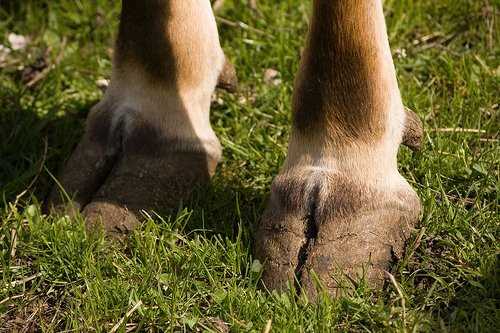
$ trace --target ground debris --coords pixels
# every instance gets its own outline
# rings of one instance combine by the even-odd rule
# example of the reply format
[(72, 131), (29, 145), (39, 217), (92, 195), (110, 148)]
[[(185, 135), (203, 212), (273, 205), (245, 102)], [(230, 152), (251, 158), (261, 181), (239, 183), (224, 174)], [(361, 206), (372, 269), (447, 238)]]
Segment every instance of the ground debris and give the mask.
[(282, 82), (281, 78), (280, 77), (280, 73), (278, 70), (271, 68), (269, 68), (264, 71), (264, 82), (269, 85), (275, 86), (279, 86)]
[(12, 50), (16, 51), (25, 49), (28, 45), (30, 41), (27, 37), (13, 33), (8, 34), (8, 40), (11, 46), (10, 46)]
[(22, 69), (21, 74), (21, 80), (25, 85), (32, 81), (38, 76), (48, 67), (48, 63), (47, 59), (46, 54), (44, 55), (39, 57), (32, 63)]

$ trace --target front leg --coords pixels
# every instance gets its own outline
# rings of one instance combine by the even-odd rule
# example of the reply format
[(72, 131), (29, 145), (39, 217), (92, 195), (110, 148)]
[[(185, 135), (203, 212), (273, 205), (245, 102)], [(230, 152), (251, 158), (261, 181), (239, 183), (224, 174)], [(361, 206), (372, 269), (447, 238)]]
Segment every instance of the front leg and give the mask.
[(100, 222), (108, 232), (118, 232), (132, 229), (138, 222), (139, 211), (143, 209), (173, 208), (189, 195), (194, 186), (208, 181), (213, 174), (221, 154), (221, 146), (210, 125), (209, 114), (211, 96), (220, 76), (228, 85), (236, 82), (224, 72), (225, 58), (219, 42), (217, 29), (209, 0), (123, 0), (120, 28), (116, 47), (112, 80), (103, 100), (95, 106), (88, 117), (84, 137), (69, 160), (60, 178), (62, 188), (55, 188), (49, 200), (50, 207), (67, 210), (65, 193), (71, 199), (70, 206), (83, 212), (90, 226)]
[(381, 0), (314, 0), (314, 10), (307, 47), (304, 53), (294, 92), (294, 124), (286, 162), (272, 186), (270, 202), (259, 226), (256, 241), (256, 255), (264, 264), (263, 282), (270, 289), (284, 289), (290, 281), (311, 296), (317, 296), (317, 280), (333, 296), (341, 295), (352, 282), (364, 277), (372, 286), (379, 286), (384, 280), (384, 270), (388, 269), (392, 259), (402, 256), (405, 241), (419, 218), (420, 204), (418, 196), (397, 170), (397, 155), (399, 144), (404, 143), (414, 148), (420, 147), (421, 125), (414, 114), (405, 112), (401, 99), (389, 46)]

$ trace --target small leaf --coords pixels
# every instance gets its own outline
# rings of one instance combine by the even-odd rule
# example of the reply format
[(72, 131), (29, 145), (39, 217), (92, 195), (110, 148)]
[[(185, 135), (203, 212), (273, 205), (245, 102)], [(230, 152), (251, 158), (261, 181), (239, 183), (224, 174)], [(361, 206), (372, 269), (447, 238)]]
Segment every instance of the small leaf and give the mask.
[(31, 205), (27, 207), (25, 211), (26, 215), (30, 217), (35, 217), (37, 213), (37, 209), (35, 205)]
[(488, 175), (488, 173), (486, 169), (485, 169), (483, 165), (477, 163), (475, 164), (474, 164), (472, 168), (473, 168), (473, 170), (483, 175)]
[(183, 320), (183, 324), (187, 325), (190, 329), (193, 329), (196, 325), (198, 321), (198, 319), (194, 317), (189, 317), (191, 318), (184, 318)]
[(260, 273), (262, 271), (263, 267), (259, 260), (254, 260), (251, 266), (251, 272), (256, 273)]

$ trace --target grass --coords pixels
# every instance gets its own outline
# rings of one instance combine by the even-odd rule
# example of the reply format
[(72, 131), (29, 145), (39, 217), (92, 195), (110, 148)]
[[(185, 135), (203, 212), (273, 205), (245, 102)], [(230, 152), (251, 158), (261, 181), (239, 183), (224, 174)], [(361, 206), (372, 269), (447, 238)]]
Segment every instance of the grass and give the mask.
[[(41, 214), (40, 205), (52, 185), (52, 178), (80, 137), (87, 111), (103, 95), (96, 82), (111, 75), (110, 50), (118, 22), (119, 6), (117, 1), (28, 0), (22, 1), (0, 1), (0, 45), (9, 46), (8, 36), (11, 32), (31, 38), (26, 49), (11, 52), (2, 62), (0, 52), (0, 185), (2, 197), (0, 211), (0, 331), (109, 331), (122, 320), (119, 331), (187, 331), (224, 329), (261, 332), (271, 319), (273, 332), (372, 331), (408, 331), (499, 332), (500, 324), (499, 118), (500, 56), (497, 0), (385, 0), (385, 6), (393, 51), (404, 101), (424, 119), (426, 129), (425, 150), (415, 155), (402, 148), (399, 167), (420, 195), (424, 206), (423, 218), (404, 259), (393, 271), (397, 284), (388, 284), (381, 293), (360, 286), (351, 296), (338, 300), (322, 299), (315, 305), (292, 293), (278, 294), (259, 289), (260, 266), (252, 258), (252, 234), (264, 207), (270, 184), (285, 157), (289, 129), (292, 84), (307, 27), (310, 0), (259, 0), (260, 15), (248, 8), (245, 1), (227, 0), (219, 16), (245, 25), (220, 24), (221, 38), (227, 54), (237, 65), (241, 86), (237, 95), (219, 93), (212, 112), (212, 123), (224, 147), (224, 158), (211, 187), (200, 191), (173, 216), (154, 216), (124, 244), (110, 244), (100, 235), (84, 233), (83, 221)], [(281, 85), (265, 84), (263, 72), (268, 68), (279, 70)], [(473, 129), (467, 132), (448, 132), (447, 128)], [(41, 80), (29, 87), (29, 81), (39, 76)]]

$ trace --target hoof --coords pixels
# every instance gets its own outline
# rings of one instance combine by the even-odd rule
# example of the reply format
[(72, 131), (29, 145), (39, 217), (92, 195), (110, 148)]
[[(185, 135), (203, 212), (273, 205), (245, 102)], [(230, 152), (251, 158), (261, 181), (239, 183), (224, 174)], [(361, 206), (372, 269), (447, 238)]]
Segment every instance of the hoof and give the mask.
[(82, 212), (89, 226), (93, 227), (99, 224), (109, 233), (130, 231), (138, 225), (141, 210), (160, 210), (177, 208), (181, 201), (187, 199), (196, 186), (207, 183), (215, 171), (220, 154), (219, 142), (203, 143), (192, 140), (170, 140), (162, 137), (153, 125), (149, 125), (144, 121), (131, 122), (137, 124), (125, 138), (122, 127), (113, 125), (112, 116), (114, 110), (107, 110), (101, 105), (90, 115), (87, 125), (87, 132), (69, 160), (60, 178), (60, 186), (53, 190), (46, 205), (49, 210), (70, 215)]
[(360, 280), (364, 280), (373, 288), (381, 287), (384, 282), (384, 271), (389, 270), (392, 263), (403, 255), (405, 243), (420, 216), (420, 202), (413, 190), (404, 182), (402, 186), (389, 189), (377, 189), (341, 175), (324, 172), (305, 171), (301, 173), (287, 174), (276, 177), (274, 181), (269, 205), (258, 228), (256, 243), (256, 255), (264, 264), (263, 282), (268, 289), (285, 290), (290, 282), (299, 290), (314, 300), (322, 289), (335, 298), (349, 292)]

